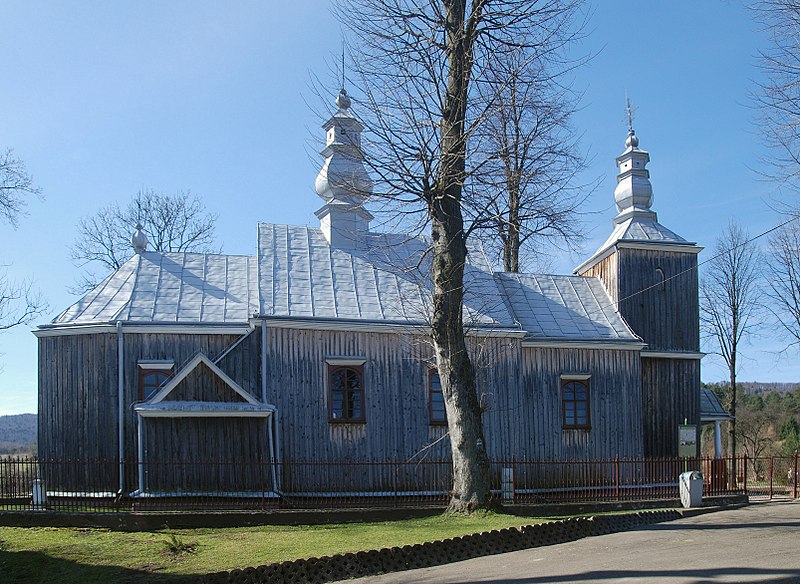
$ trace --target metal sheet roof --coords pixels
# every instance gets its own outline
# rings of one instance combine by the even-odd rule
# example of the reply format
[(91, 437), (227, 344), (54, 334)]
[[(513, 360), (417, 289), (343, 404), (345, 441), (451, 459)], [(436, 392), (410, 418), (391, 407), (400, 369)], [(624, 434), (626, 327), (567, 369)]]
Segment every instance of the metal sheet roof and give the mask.
[[(55, 318), (49, 326), (85, 325), (121, 321), (144, 323), (247, 323), (253, 313), (285, 318), (421, 324), (429, 321), (431, 294), (429, 241), (423, 237), (369, 233), (356, 249), (338, 249), (329, 245), (320, 229), (262, 223), (258, 227), (258, 256), (209, 254), (144, 252), (132, 258), (85, 296)], [(617, 312), (600, 281), (594, 278), (495, 273), (479, 248), (471, 248), (465, 270), (465, 323), (527, 331), (529, 339), (580, 341), (638, 341)]]
[[(260, 312), (265, 315), (304, 318), (333, 318), (353, 320), (411, 322), (427, 322), (431, 304), (429, 243), (425, 238), (391, 234), (368, 234), (357, 248), (344, 250), (331, 247), (320, 229), (285, 225), (261, 224), (259, 228), (258, 263), (259, 268)], [(470, 322), (488, 325), (514, 326), (514, 322), (497, 293), (490, 270), (481, 255), (476, 251), (471, 253), (465, 271), (465, 318)]]
[(575, 276), (498, 273), (496, 279), (515, 317), (525, 331), (527, 340), (549, 340), (623, 342), (641, 342), (621, 317), (599, 279)]
[(701, 388), (700, 405), (700, 418), (701, 422), (707, 422), (733, 420), (733, 416), (723, 408), (716, 396), (712, 390)]
[(255, 257), (249, 256), (210, 254), (144, 252), (134, 256), (82, 298), (54, 319), (51, 324), (84, 324), (119, 321), (203, 323), (244, 323), (258, 307), (257, 273)]

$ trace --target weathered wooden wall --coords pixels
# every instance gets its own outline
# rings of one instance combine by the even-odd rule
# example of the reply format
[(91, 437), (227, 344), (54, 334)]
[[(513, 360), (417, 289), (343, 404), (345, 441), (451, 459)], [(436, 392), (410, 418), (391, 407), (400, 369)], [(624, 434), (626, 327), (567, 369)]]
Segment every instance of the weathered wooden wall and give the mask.
[(618, 253), (613, 253), (584, 272), (580, 273), (579, 275), (599, 278), (605, 287), (612, 301), (616, 303), (619, 299), (618, 280)]
[[(427, 369), (425, 362), (432, 352), (422, 335), (302, 330), (270, 327), (268, 331), (267, 350), (268, 402), (277, 405), (280, 417), (281, 442), (284, 460), (391, 460), (409, 457), (444, 433), (442, 427), (431, 427), (428, 420)], [(327, 356), (364, 357), (364, 397), (365, 423), (330, 423), (328, 417)], [(449, 444), (440, 443), (427, 454), (433, 459), (449, 452)]]
[[(399, 331), (395, 334), (287, 329), (270, 326), (267, 331), (267, 402), (278, 406), (281, 453), (284, 461), (384, 461), (450, 458), (446, 427), (430, 425), (428, 403), (428, 375), (432, 352), (426, 337), (417, 331)], [(484, 415), (488, 453), (494, 460), (527, 459), (546, 460), (642, 456), (642, 410), (640, 357), (635, 350), (522, 348), (519, 338), (474, 338), (469, 342), (477, 371), (478, 390), (486, 407)], [(99, 334), (40, 338), (40, 412), (43, 416), (42, 445), (54, 456), (65, 458), (117, 458), (117, 373), (116, 334)], [(138, 396), (138, 360), (173, 359), (177, 372), (200, 350), (213, 360), (233, 346), (218, 365), (253, 395), (260, 395), (260, 329), (243, 339), (233, 335), (183, 335), (125, 333), (125, 459), (133, 462), (137, 455), (136, 416), (132, 408)], [(146, 456), (148, 461), (193, 460), (228, 457), (231, 461), (252, 461), (269, 457), (264, 420), (202, 419), (144, 420)], [(328, 418), (327, 357), (364, 357), (365, 423), (331, 423)], [(592, 430), (562, 430), (560, 374), (590, 374)], [(202, 364), (168, 399), (232, 400), (236, 398)], [(312, 491), (329, 480), (329, 469), (318, 468), (305, 486)], [(387, 467), (374, 475), (375, 488), (385, 488), (398, 474)], [(178, 479), (164, 469), (151, 477), (151, 489)], [(139, 469), (132, 463), (126, 468), (126, 489), (136, 489)], [(196, 491), (209, 477), (198, 473), (189, 477)], [(78, 432), (71, 431), (63, 423), (78, 424)], [(287, 470), (287, 483), (297, 482)], [(254, 475), (244, 481), (252, 487)]]
[(267, 422), (265, 418), (150, 418), (144, 420), (145, 478), (144, 488), (148, 491), (172, 491), (218, 493), (227, 492), (257, 492), (262, 490), (271, 490), (271, 476)]
[[(138, 361), (143, 360), (173, 360), (175, 364), (174, 372), (179, 372), (198, 352), (202, 352), (213, 361), (241, 337), (237, 335), (203, 335), (123, 332), (124, 352), (124, 386), (126, 409), (124, 420), (125, 428), (124, 458), (128, 461), (137, 460), (137, 416), (131, 406), (138, 401), (138, 378), (139, 372)], [(125, 479), (126, 487), (134, 488), (138, 480), (136, 465), (131, 464), (126, 467)], [(168, 449), (173, 447), (164, 440), (161, 447)], [(149, 454), (155, 458), (161, 458), (152, 450)], [(214, 445), (209, 443), (209, 447), (213, 452)], [(116, 370), (113, 378), (116, 384)]]
[[(632, 328), (648, 345), (647, 349), (655, 351), (699, 351), (699, 315), (697, 255), (693, 253), (666, 252), (623, 248), (619, 252), (619, 286), (620, 312)], [(657, 269), (662, 270), (667, 280), (663, 286)]]
[[(38, 450), (40, 458), (59, 460), (115, 460), (117, 456), (117, 343), (115, 334), (82, 335), (45, 337), (38, 340)], [(47, 480), (48, 488), (67, 490), (76, 486), (78, 482), (87, 483), (90, 477), (98, 490), (115, 492), (117, 488), (116, 467), (104, 467), (105, 473), (98, 468), (79, 468), (74, 470), (76, 485), (61, 484), (62, 480)]]
[[(525, 383), (521, 392), (508, 395), (512, 399), (505, 403), (498, 404), (500, 412), (507, 412), (510, 444), (505, 450), (509, 455), (534, 460), (560, 460), (630, 458), (642, 456), (642, 415), (640, 358), (638, 351), (602, 349), (558, 349), (525, 347), (522, 351), (522, 373)], [(563, 430), (562, 425), (561, 374), (589, 374), (591, 430)]]
[[(699, 351), (699, 318), (697, 254), (692, 253), (622, 248), (586, 271), (582, 275), (600, 277), (613, 301), (619, 302), (619, 310), (630, 326), (648, 345), (647, 349), (655, 351)], [(665, 280), (664, 285), (658, 270), (662, 270)]]
[(689, 424), (700, 425), (700, 360), (678, 359), (642, 358), (643, 395), (644, 453), (646, 457), (670, 457), (678, 455), (678, 425), (683, 423), (685, 418)]

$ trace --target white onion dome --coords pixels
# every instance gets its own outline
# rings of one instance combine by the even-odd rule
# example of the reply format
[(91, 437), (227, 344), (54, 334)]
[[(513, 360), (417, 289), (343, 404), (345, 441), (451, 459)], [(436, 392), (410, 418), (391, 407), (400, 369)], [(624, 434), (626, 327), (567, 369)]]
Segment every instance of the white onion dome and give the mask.
[(363, 204), (372, 192), (373, 184), (363, 164), (364, 156), (361, 150), (361, 133), (364, 128), (350, 110), (351, 100), (343, 88), (335, 100), (338, 110), (323, 126), (326, 131), (326, 146), (321, 153), (326, 160), (315, 181), (315, 189), (318, 195), (328, 203), (335, 201), (353, 204)]

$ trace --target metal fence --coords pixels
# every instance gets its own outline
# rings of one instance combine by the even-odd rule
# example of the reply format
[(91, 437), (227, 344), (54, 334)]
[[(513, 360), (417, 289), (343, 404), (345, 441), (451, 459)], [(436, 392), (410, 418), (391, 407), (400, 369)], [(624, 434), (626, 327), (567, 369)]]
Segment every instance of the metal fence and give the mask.
[[(123, 468), (135, 471), (138, 480), (121, 491), (115, 485), (121, 468), (118, 460), (43, 460), (31, 458), (4, 458), (0, 460), (0, 510), (43, 510), (96, 512), (306, 509), (361, 507), (446, 506), (454, 475), (450, 461), (285, 461), (279, 464), (229, 461), (171, 461), (125, 462)], [(580, 502), (627, 501), (650, 499), (675, 499), (679, 497), (678, 475), (688, 469), (703, 472), (705, 496), (740, 494), (774, 497), (797, 497), (798, 462), (797, 457), (760, 459), (628, 459), (553, 461), (506, 460), (489, 463), (490, 489), (502, 502), (522, 504)]]

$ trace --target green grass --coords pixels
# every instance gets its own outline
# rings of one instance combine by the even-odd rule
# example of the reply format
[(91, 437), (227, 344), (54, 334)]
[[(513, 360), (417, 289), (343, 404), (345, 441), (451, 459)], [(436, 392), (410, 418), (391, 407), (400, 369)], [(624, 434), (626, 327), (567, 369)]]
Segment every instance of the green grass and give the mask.
[(146, 532), (121, 532), (102, 529), (72, 528), (24, 528), (0, 527), (0, 582), (41, 583), (169, 582), (181, 580), (180, 575), (199, 574), (296, 559), (419, 543), (477, 532), (536, 523), (542, 520), (494, 513), (477, 513), (470, 516), (439, 516), (401, 521), (304, 526), (268, 526), (216, 529), (169, 530)]

